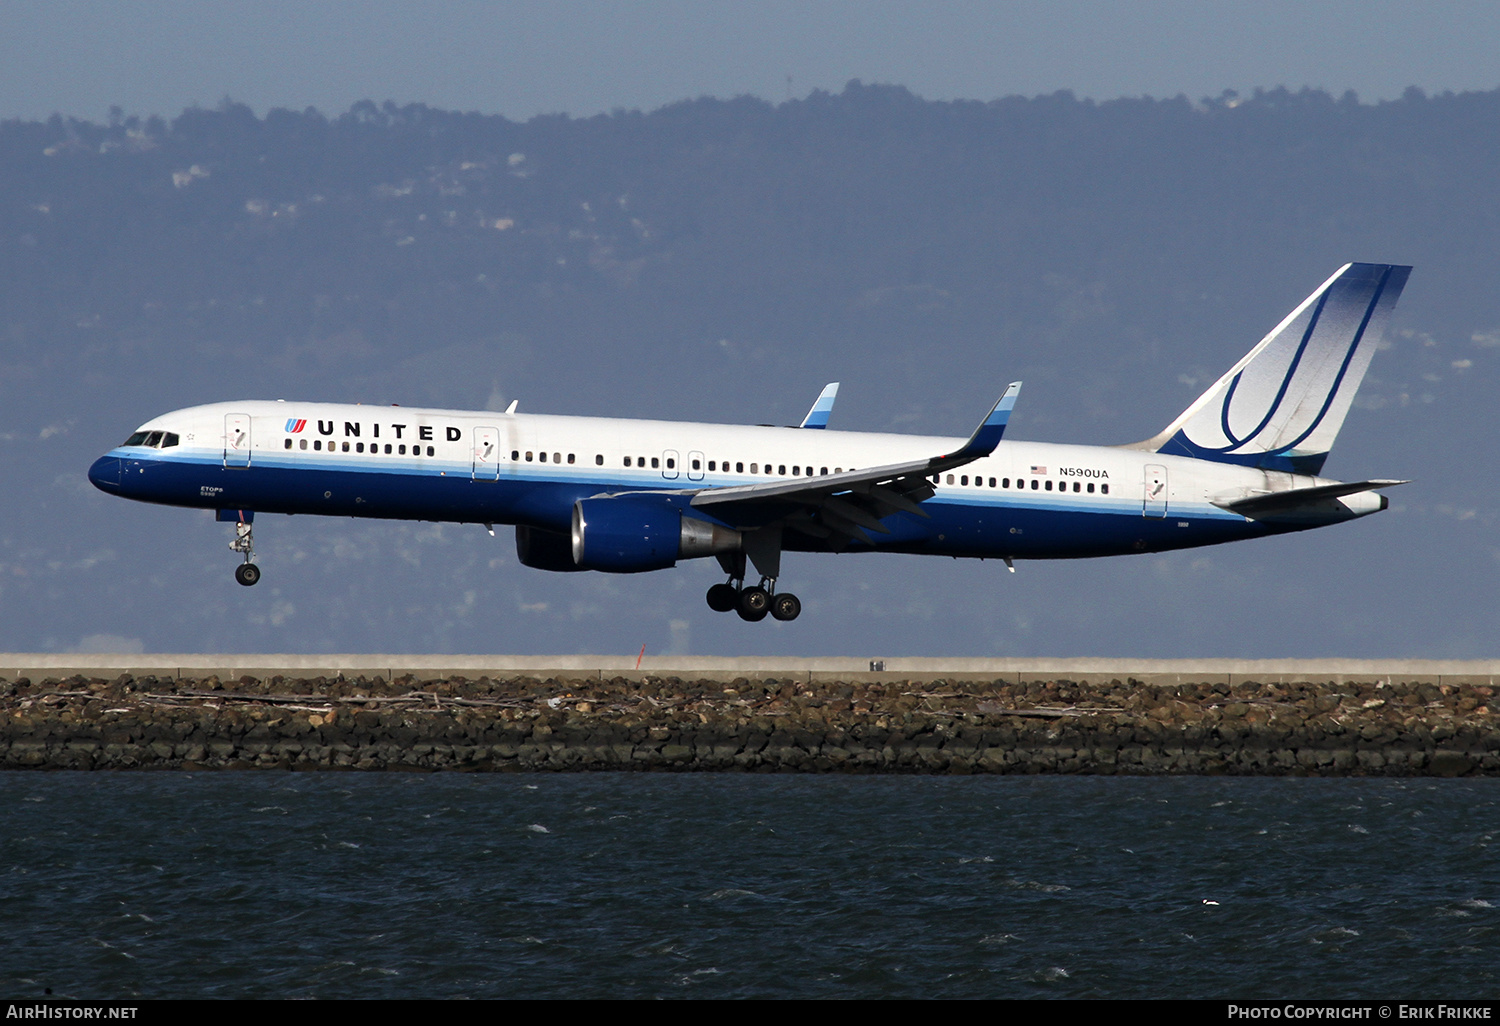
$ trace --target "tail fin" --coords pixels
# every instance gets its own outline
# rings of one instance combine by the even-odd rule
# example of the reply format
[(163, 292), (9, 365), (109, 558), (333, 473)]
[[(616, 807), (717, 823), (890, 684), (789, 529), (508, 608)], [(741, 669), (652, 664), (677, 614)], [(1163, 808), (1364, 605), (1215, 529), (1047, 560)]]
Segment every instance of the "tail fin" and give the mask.
[(1352, 263), (1340, 269), (1160, 434), (1132, 448), (1266, 469), (1316, 475), (1321, 470), (1411, 270), (1410, 266)]

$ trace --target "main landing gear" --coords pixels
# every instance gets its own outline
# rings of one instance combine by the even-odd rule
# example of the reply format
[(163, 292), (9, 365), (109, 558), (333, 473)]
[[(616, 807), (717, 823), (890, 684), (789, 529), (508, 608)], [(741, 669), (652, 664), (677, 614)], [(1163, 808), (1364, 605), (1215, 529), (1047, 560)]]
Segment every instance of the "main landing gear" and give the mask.
[(235, 525), (235, 537), (229, 544), (230, 550), (243, 554), (244, 560), (234, 571), (235, 579), (241, 586), (254, 586), (261, 578), (261, 570), (253, 561), (253, 531), (251, 522), (239, 521)]
[[(759, 529), (745, 534), (745, 545), (741, 551), (717, 554), (716, 558), (728, 576), (728, 581), (709, 588), (706, 597), (709, 607), (718, 612), (736, 611), (743, 620), (757, 623), (768, 615), (783, 622), (795, 620), (801, 613), (801, 602), (791, 593), (776, 593), (775, 586), (780, 569), (781, 528), (773, 527)], [(748, 561), (761, 574), (760, 585), (744, 587)]]
[(801, 602), (792, 592), (775, 593), (775, 578), (763, 578), (759, 586), (744, 587), (742, 577), (710, 587), (706, 596), (709, 607), (717, 612), (736, 611), (741, 618), (750, 622), (757, 622), (769, 615), (780, 621), (793, 621), (801, 614)]

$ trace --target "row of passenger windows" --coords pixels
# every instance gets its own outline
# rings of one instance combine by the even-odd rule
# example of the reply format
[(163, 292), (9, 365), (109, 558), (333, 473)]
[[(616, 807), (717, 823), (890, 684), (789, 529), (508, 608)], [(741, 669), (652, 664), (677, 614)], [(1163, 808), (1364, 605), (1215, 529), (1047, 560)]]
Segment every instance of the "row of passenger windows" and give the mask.
[[(625, 468), (632, 467), (677, 470), (677, 460), (673, 457), (624, 456), (622, 461)], [(748, 465), (750, 474), (760, 474), (788, 476), (788, 466), (753, 462)], [(549, 459), (549, 454), (544, 452), (512, 450), (511, 461), (539, 462), (546, 463)], [(792, 465), (790, 469), (790, 476), (802, 476), (829, 475), (829, 467), (815, 468), (810, 466)], [(731, 472), (731, 461), (707, 460), (708, 472)], [(563, 454), (555, 452), (550, 455), (550, 462), (575, 464), (575, 454), (569, 452), (564, 460)], [(704, 461), (699, 457), (689, 461), (691, 471), (700, 471), (704, 469)], [(746, 473), (746, 463), (737, 461), (733, 466), (733, 473)], [(601, 454), (595, 454), (595, 465), (603, 466), (606, 458)], [(844, 468), (837, 467), (831, 472), (840, 474)]]
[[(800, 465), (791, 465), (750, 462), (747, 473), (786, 476), (827, 476), (831, 468)], [(624, 456), (622, 461), (625, 468), (636, 467), (675, 470), (677, 462), (673, 457)], [(1030, 490), (1068, 491), (1068, 483), (1033, 478), (1029, 480)], [(549, 453), (512, 450), (511, 461), (548, 462)], [(731, 461), (707, 460), (707, 472), (731, 472)], [(945, 480), (948, 485), (970, 486), (970, 475), (947, 474)], [(1097, 490), (1094, 482), (1083, 483), (1073, 481), (1071, 492), (1094, 494)], [(989, 477), (988, 488), (1012, 488), (1012, 479)], [(689, 461), (691, 470), (698, 471), (703, 469), (704, 460), (696, 458)], [(735, 461), (732, 472), (746, 474), (747, 463)], [(977, 475), (973, 477), (973, 487), (986, 487), (986, 478)], [(1023, 490), (1028, 487), (1027, 479), (1016, 478), (1013, 487)], [(564, 463), (563, 454), (554, 452), (550, 455), (553, 463)], [(1109, 484), (1102, 483), (1097, 486), (1100, 494), (1109, 494)], [(602, 454), (595, 454), (595, 464), (602, 467), (606, 461)], [(567, 453), (566, 464), (575, 464), (575, 454)], [(944, 483), (940, 475), (930, 478), (934, 484)], [(843, 467), (833, 467), (832, 474), (843, 473)]]
[[(1054, 483), (1051, 479), (1044, 481), (1034, 478), (1029, 480), (1030, 490), (1038, 490), (1044, 486), (1046, 491), (1054, 491)], [(997, 479), (991, 476), (988, 480), (988, 488), (1012, 488), (1012, 481), (1009, 477)], [(970, 485), (970, 475), (959, 475), (947, 474), (945, 483), (952, 485), (956, 483), (962, 486)], [(1071, 489), (1073, 493), (1085, 492), (1089, 494), (1095, 493), (1095, 484), (1090, 482), (1083, 486), (1077, 481), (1073, 481)], [(1023, 490), (1028, 487), (1026, 479), (1017, 478), (1013, 484), (1016, 489)], [(972, 483), (976, 487), (985, 487), (985, 478), (975, 475)], [(1062, 492), (1068, 491), (1068, 482), (1056, 482), (1056, 490)], [(1109, 494), (1109, 484), (1101, 483), (1098, 487), (1100, 494)], [(930, 478), (933, 484), (940, 484), (938, 475)]]
[(124, 446), (141, 446), (157, 448), (166, 448), (180, 445), (179, 435), (175, 433), (158, 431), (146, 432), (140, 431), (134, 433), (124, 442)]
[[(544, 451), (535, 454), (538, 462), (548, 463), (548, 454)], [(561, 453), (553, 452), (550, 460), (555, 463), (563, 463), (563, 457)], [(512, 461), (520, 461), (523, 454), (518, 450), (513, 450), (511, 454)], [(575, 453), (568, 453), (566, 457), (566, 463), (570, 465), (575, 464)], [(533, 451), (526, 451), (523, 456), (526, 462), (533, 462)], [(602, 455), (596, 455), (596, 465), (603, 465), (604, 459)], [(627, 456), (625, 465), (629, 466), (629, 460)]]
[[(405, 444), (398, 444), (394, 446), (390, 443), (386, 443), (383, 448), (384, 454), (407, 455), (409, 447)], [(414, 456), (423, 455), (423, 446), (413, 444), (410, 448), (410, 454)], [(380, 454), (381, 444), (371, 442), (368, 447), (369, 454)], [(355, 441), (353, 451), (359, 453), (366, 453), (366, 443)], [(313, 440), (311, 446), (312, 451), (323, 451), (324, 443), (320, 440)], [(330, 452), (339, 451), (339, 442), (329, 441), (326, 449)], [(298, 441), (298, 449), (309, 450), (309, 440), (304, 438)], [(425, 447), (425, 455), (430, 457), (435, 455), (435, 447), (430, 445)], [(341, 452), (351, 452), (351, 443), (348, 441), (343, 441)], [(283, 442), (286, 449), (293, 449), (293, 440), (289, 437)]]
[[(676, 469), (676, 459), (671, 457), (624, 456), (623, 466), (658, 469)], [(788, 465), (751, 462), (747, 473), (788, 476)], [(548, 463), (549, 452), (512, 450), (511, 461)], [(1033, 478), (1028, 481), (1030, 490), (1068, 491), (1068, 483)], [(828, 467), (790, 465), (790, 476), (826, 476), (831, 472)], [(577, 454), (554, 452), (549, 457), (551, 463), (575, 465)], [(970, 486), (970, 475), (946, 474), (945, 483), (950, 485)], [(1071, 490), (1075, 493), (1095, 494), (1095, 483), (1073, 481)], [(707, 460), (708, 472), (731, 472), (729, 461)], [(1012, 479), (989, 477), (988, 488), (1012, 488)], [(146, 433), (136, 433), (125, 444), (144, 445), (158, 444), (147, 439)], [(747, 464), (737, 460), (733, 465), (733, 473), (745, 474)], [(703, 460), (695, 458), (690, 461), (692, 471), (703, 470)], [(1013, 487), (1022, 490), (1028, 488), (1027, 479), (1016, 478)], [(163, 446), (178, 444), (176, 435), (167, 433)], [(985, 477), (976, 475), (973, 479), (973, 487), (985, 487)], [(1097, 487), (1100, 494), (1109, 494), (1109, 484), (1103, 482)], [(407, 445), (398, 444), (394, 454), (407, 455)], [(603, 466), (606, 458), (601, 454), (595, 454), (595, 465)], [(365, 452), (365, 442), (355, 442), (354, 452)], [(411, 455), (422, 455), (422, 446), (412, 445)], [(323, 443), (315, 439), (312, 444), (313, 451), (321, 451)], [(378, 453), (379, 443), (370, 443), (369, 452)], [(393, 445), (384, 444), (384, 454), (393, 454)], [(434, 446), (426, 446), (426, 456), (434, 456)], [(944, 483), (937, 474), (930, 478), (933, 484)], [(302, 450), (308, 449), (308, 439), (298, 441)], [(342, 451), (349, 452), (351, 443), (342, 442)], [(832, 474), (843, 473), (843, 467), (833, 467)], [(334, 451), (337, 443), (329, 441), (327, 450)], [(287, 438), (284, 447), (292, 449), (292, 439)], [(163, 433), (152, 432), (153, 438)]]

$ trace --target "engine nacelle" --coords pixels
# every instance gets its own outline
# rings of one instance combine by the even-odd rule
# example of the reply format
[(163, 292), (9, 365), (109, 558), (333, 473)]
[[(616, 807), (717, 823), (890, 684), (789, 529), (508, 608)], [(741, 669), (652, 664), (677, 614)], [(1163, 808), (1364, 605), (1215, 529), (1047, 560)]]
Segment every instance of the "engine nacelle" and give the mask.
[(582, 499), (574, 504), (571, 535), (571, 554), (577, 568), (617, 573), (643, 572), (673, 567), (679, 559), (700, 557), (739, 550), (743, 539), (738, 531), (684, 515), (677, 508), (658, 499), (636, 498), (628, 496)]
[(536, 569), (557, 572), (576, 572), (585, 569), (574, 562), (569, 534), (520, 525), (515, 528), (517, 557), (523, 565)]

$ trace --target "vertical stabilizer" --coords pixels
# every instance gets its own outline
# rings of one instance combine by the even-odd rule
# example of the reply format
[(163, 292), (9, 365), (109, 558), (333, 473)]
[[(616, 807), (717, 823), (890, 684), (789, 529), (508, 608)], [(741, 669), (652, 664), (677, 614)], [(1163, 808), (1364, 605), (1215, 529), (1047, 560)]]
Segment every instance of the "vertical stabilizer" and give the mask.
[(1167, 454), (1303, 474), (1319, 474), (1412, 268), (1408, 266), (1352, 263), (1340, 269), (1160, 434), (1133, 447)]

